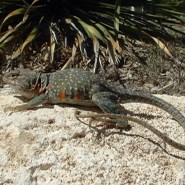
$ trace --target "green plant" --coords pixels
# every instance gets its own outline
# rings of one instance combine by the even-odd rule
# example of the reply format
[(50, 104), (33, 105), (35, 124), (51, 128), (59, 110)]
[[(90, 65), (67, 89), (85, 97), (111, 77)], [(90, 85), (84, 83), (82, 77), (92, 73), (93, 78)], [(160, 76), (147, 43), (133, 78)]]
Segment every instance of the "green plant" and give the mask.
[[(15, 51), (11, 58), (14, 59), (20, 55), (30, 43), (50, 42), (51, 54), (51, 63), (54, 58), (54, 53), (56, 52), (59, 41), (58, 32), (63, 38), (67, 38), (71, 42), (73, 47), (80, 48), (81, 54), (84, 60), (87, 60), (87, 51), (89, 40), (92, 42), (94, 52), (95, 62), (98, 61), (100, 53), (100, 46), (107, 47), (110, 59), (109, 61), (114, 65), (118, 62), (117, 52), (120, 52), (129, 38), (134, 39), (138, 39), (144, 41), (155, 41), (168, 55), (172, 56), (160, 38), (165, 39), (171, 39), (175, 36), (169, 32), (169, 30), (181, 34), (185, 33), (173, 26), (185, 23), (185, 14), (177, 10), (183, 5), (178, 3), (165, 5), (161, 2), (150, 0), (144, 0), (139, 2), (135, 0), (131, 1), (112, 0), (110, 1), (103, 0), (99, 1), (89, 0), (18, 0), (8, 0), (10, 1), (0, 0), (0, 48), (12, 47)], [(132, 11), (131, 6), (137, 7), (140, 6), (144, 7), (145, 11)], [(75, 54), (74, 51), (72, 58)]]

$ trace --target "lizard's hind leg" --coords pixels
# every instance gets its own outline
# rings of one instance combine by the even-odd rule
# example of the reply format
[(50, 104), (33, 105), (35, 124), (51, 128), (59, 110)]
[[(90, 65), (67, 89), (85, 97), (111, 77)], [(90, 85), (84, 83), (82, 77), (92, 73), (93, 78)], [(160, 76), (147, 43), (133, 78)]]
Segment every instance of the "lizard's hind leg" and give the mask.
[[(103, 110), (103, 112), (107, 113), (118, 114), (122, 114), (126, 115), (127, 110), (123, 107), (118, 104), (118, 95), (110, 92), (98, 92), (100, 93), (95, 93), (92, 97), (93, 102)], [(116, 124), (113, 122), (112, 124), (120, 128), (123, 128), (129, 130), (131, 129), (131, 126), (129, 125), (127, 120), (123, 120), (125, 121), (117, 122)]]

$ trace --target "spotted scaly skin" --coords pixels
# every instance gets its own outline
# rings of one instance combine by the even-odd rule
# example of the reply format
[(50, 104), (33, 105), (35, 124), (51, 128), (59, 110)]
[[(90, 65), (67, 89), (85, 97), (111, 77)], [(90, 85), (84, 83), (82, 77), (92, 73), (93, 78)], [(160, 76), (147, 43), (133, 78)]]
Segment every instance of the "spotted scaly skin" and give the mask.
[(76, 69), (68, 69), (70, 70), (66, 70), (60, 71), (50, 74), (50, 79), (48, 93), (48, 103), (56, 104), (59, 103), (63, 103), (80, 105), (91, 106), (95, 106), (95, 104), (92, 100), (93, 95), (104, 90), (101, 86), (95, 84), (102, 83), (106, 83), (105, 79), (100, 79), (99, 76), (84, 70)]
[[(138, 102), (150, 104), (158, 107), (162, 109), (171, 114), (174, 119), (185, 129), (185, 118), (175, 107), (161, 99), (150, 94), (143, 92), (130, 90), (132, 89), (119, 88), (109, 84), (108, 82), (98, 75), (81, 69), (67, 69), (62, 71), (58, 71), (53, 73), (38, 73), (34, 71), (27, 69), (17, 69), (9, 72), (5, 74), (3, 78), (4, 82), (10, 85), (14, 88), (16, 92), (29, 99), (31, 99), (28, 103), (14, 107), (9, 107), (5, 110), (15, 111), (16, 110), (24, 110), (33, 108), (41, 104), (47, 103), (54, 104), (58, 104), (62, 103), (79, 105), (90, 106), (96, 106), (100, 107), (103, 111), (107, 113), (118, 114), (126, 114), (125, 109), (120, 104), (131, 102)], [(126, 120), (123, 127), (128, 127), (128, 123)]]

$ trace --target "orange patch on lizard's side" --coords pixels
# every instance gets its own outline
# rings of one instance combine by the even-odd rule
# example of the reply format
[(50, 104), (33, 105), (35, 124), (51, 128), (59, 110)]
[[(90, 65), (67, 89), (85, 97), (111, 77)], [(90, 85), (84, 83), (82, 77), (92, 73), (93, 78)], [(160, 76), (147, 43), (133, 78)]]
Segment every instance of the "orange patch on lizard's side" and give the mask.
[(65, 94), (63, 92), (59, 94), (59, 98), (63, 100), (65, 98)]
[(39, 95), (43, 94), (43, 89), (44, 91), (43, 87), (45, 86), (41, 86), (41, 88), (39, 90)]
[(35, 83), (33, 89), (31, 91), (33, 94), (38, 91), (39, 91), (39, 89), (37, 85), (39, 84)]
[(32, 89), (31, 92), (32, 93), (34, 94), (35, 93), (35, 89)]
[(34, 94), (35, 93), (40, 90), (39, 89), (37, 86), (36, 88), (32, 89), (31, 92), (32, 93)]
[(50, 91), (51, 90), (51, 86), (49, 84), (46, 88), (47, 91)]
[(80, 95), (77, 95), (76, 98), (78, 100), (82, 99), (81, 98)]

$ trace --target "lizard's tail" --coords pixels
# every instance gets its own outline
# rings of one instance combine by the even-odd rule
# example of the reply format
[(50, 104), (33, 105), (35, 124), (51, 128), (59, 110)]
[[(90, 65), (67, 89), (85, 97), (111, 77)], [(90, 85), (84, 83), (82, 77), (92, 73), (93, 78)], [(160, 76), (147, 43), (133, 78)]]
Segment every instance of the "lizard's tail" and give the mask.
[(150, 104), (159, 107), (159, 108), (164, 110), (170, 114), (184, 129), (185, 131), (185, 118), (180, 111), (179, 111), (172, 105), (159, 98), (147, 93), (139, 91), (134, 91), (129, 89), (125, 89), (120, 92), (120, 102), (123, 103), (127, 103), (136, 102)]

